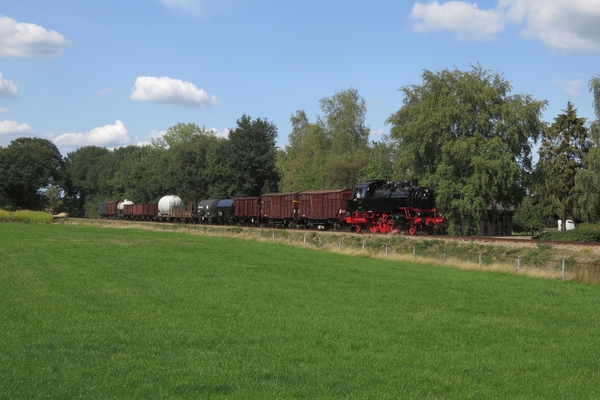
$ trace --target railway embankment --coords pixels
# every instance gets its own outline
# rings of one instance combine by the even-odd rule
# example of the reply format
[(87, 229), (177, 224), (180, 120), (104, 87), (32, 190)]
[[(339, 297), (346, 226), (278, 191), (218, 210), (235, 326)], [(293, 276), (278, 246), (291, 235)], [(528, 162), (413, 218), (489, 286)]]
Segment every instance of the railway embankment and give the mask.
[(205, 225), (194, 225), (123, 221), (64, 218), (57, 223), (128, 229), (127, 228), (177, 232), (196, 235), (209, 235), (280, 243), (365, 257), (376, 257), (401, 261), (444, 266), (448, 267), (527, 275), (555, 279), (573, 280), (588, 283), (600, 284), (600, 243), (562, 242), (542, 241), (521, 237), (498, 238), (488, 237), (470, 237), (411, 235), (389, 235), (331, 231), (312, 231), (301, 229), (282, 229)]

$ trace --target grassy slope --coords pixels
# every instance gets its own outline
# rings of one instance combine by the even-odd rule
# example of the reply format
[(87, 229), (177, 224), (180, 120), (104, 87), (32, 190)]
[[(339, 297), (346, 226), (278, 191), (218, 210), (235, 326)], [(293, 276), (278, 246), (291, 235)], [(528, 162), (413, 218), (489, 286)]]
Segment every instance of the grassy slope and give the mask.
[(340, 255), (282, 245), (214, 237), (199, 237), (166, 232), (149, 232), (74, 226), (1, 224), (0, 235), (0, 398), (104, 398), (108, 397), (185, 398), (212, 397), (235, 398), (291, 397), (418, 398), (600, 398), (600, 287), (577, 284), (396, 263)]

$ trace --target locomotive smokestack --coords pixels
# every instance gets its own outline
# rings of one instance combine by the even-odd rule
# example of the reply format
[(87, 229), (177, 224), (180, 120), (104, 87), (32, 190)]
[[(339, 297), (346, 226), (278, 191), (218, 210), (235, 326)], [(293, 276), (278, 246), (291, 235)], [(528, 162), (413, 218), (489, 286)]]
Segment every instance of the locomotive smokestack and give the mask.
[(411, 181), (411, 186), (414, 187), (418, 187), (419, 183), (418, 184), (418, 180), (417, 178), (413, 178)]

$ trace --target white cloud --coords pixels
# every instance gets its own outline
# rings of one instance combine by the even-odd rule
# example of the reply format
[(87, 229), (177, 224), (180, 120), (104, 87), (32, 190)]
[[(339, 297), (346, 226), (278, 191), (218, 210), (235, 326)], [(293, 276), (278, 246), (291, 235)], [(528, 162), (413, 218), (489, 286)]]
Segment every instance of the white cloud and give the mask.
[(159, 139), (160, 138), (166, 134), (168, 132), (165, 130), (160, 131), (155, 129), (153, 130), (152, 130), (148, 136), (148, 140), (137, 142), (136, 145), (140, 147), (151, 145), (153, 140)]
[(109, 94), (116, 93), (116, 92), (114, 89), (110, 88), (106, 88), (102, 89), (96, 93), (96, 97), (103, 97)]
[(474, 3), (459, 1), (450, 1), (440, 4), (436, 1), (427, 4), (415, 3), (410, 16), (414, 20), (413, 29), (417, 32), (446, 31), (454, 32), (460, 40), (477, 40), (491, 38), (503, 30), (508, 22), (522, 26), (521, 34), (525, 37), (537, 39), (553, 51), (581, 51), (596, 52), (600, 51), (600, 1), (596, 0), (499, 0), (495, 9), (482, 10)]
[(23, 135), (24, 134), (31, 134), (35, 132), (29, 125), (25, 124), (19, 124), (15, 121), (6, 120), (4, 121), (0, 121), (0, 135), (19, 134)]
[(384, 129), (375, 129), (377, 130), (372, 130), (370, 133), (369, 140), (378, 141), (380, 141), (384, 139), (385, 133)]
[(563, 90), (567, 95), (575, 97), (582, 97), (582, 83), (583, 83), (581, 79), (577, 79), (579, 80), (575, 80), (567, 81), (564, 86)]
[(205, 1), (197, 0), (161, 0), (164, 5), (168, 8), (175, 10), (175, 11), (193, 13), (191, 14), (199, 15), (203, 14), (205, 10)]
[(506, 10), (506, 15), (516, 23), (524, 23), (525, 27), (521, 32), (523, 36), (536, 38), (552, 50), (564, 52), (573, 51), (581, 51), (596, 52), (600, 51), (600, 1), (594, 0), (500, 0), (500, 6)]
[(416, 32), (447, 31), (455, 32), (460, 39), (467, 40), (477, 40), (489, 38), (502, 31), (505, 27), (506, 19), (503, 14), (495, 10), (480, 10), (477, 5), (459, 1), (450, 1), (440, 5), (437, 1), (427, 4), (415, 3), (410, 15), (411, 19), (418, 21), (413, 24), (413, 28)]
[(0, 57), (21, 57), (28, 58), (39, 57), (50, 58), (60, 55), (63, 51), (70, 43), (63, 35), (55, 31), (46, 29), (38, 25), (29, 23), (19, 23), (11, 18), (0, 15)]
[(562, 87), (563, 93), (571, 97), (576, 97), (580, 98), (583, 97), (583, 82), (581, 79), (571, 80), (569, 81), (561, 79), (555, 79), (551, 84)]
[(85, 133), (66, 133), (61, 135), (54, 139), (54, 143), (58, 145), (74, 145), (78, 146), (87, 145), (97, 145), (101, 146), (112, 145), (127, 144), (131, 142), (131, 137), (129, 136), (129, 132), (122, 121), (117, 120), (114, 125), (108, 125), (95, 128)]
[(229, 134), (229, 133), (231, 130), (230, 128), (226, 128), (221, 131), (220, 131), (216, 128), (213, 127), (208, 130), (211, 131), (218, 137), (223, 138), (228, 138)]
[(8, 108), (0, 108), (0, 114), (9, 114), (9, 112), (10, 112)]
[(157, 139), (165, 135), (168, 132), (165, 130), (160, 131), (155, 129), (151, 131), (149, 135), (148, 134), (149, 139)]
[[(154, 129), (147, 136), (148, 140), (138, 141), (133, 144), (139, 147), (142, 147), (152, 145), (152, 140), (155, 140), (163, 136), (168, 132), (165, 130), (161, 131)], [(138, 139), (136, 136), (136, 140)]]
[(9, 80), (7, 80), (2, 77), (2, 73), (0, 73), (0, 98), (13, 98), (17, 96), (18, 92), (17, 85), (13, 82)]
[(191, 83), (167, 77), (149, 77), (143, 76), (137, 78), (129, 99), (152, 102), (164, 105), (177, 106), (184, 106), (198, 108), (207, 108), (217, 106), (220, 104), (216, 97), (208, 94), (207, 92)]

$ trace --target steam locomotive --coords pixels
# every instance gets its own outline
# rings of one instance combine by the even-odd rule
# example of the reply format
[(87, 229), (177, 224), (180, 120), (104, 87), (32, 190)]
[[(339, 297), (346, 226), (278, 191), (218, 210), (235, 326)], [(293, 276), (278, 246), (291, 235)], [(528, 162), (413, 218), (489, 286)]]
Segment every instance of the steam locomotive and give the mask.
[(372, 233), (378, 232), (395, 234), (401, 231), (406, 231), (412, 235), (420, 231), (425, 231), (430, 234), (443, 233), (444, 218), (440, 211), (436, 209), (433, 190), (418, 185), (418, 180), (414, 179), (410, 181), (396, 182), (388, 182), (381, 180), (371, 181), (355, 185), (352, 194), (352, 198), (348, 200), (346, 214), (346, 224), (352, 227), (357, 233), (367, 229)]
[(184, 205), (182, 200), (177, 196), (172, 195), (163, 197), (158, 204), (136, 204), (128, 200), (115, 200), (98, 204), (98, 215), (102, 218), (213, 224), (240, 225), (317, 229), (350, 229), (356, 232), (386, 233), (395, 234), (403, 231), (413, 235), (419, 232), (444, 234), (444, 218), (439, 209), (435, 208), (435, 199), (433, 191), (429, 188), (419, 186), (417, 179), (409, 181), (393, 182), (381, 180), (373, 180), (358, 184), (351, 189), (340, 189), (266, 194), (259, 197), (249, 197), (226, 199), (212, 199), (202, 200), (196, 205), (191, 202)]

